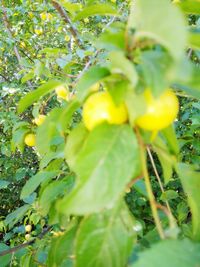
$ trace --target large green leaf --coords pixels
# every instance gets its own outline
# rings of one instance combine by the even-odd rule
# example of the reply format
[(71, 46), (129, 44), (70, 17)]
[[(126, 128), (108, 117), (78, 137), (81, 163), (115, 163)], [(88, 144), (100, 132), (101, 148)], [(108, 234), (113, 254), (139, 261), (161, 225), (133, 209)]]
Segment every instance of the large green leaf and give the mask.
[[(12, 255), (10, 254), (6, 254), (8, 255), (2, 256), (0, 257), (1, 267), (4, 267), (9, 266), (9, 262), (10, 262)], [(9, 249), (9, 246), (5, 245), (4, 243), (0, 243), (0, 252), (2, 252)]]
[(42, 155), (52, 152), (51, 148), (54, 144), (53, 142), (56, 138), (60, 140), (59, 142), (64, 144), (64, 138), (63, 136), (65, 131), (69, 125), (71, 121), (73, 113), (74, 113), (79, 106), (78, 102), (72, 102), (67, 105), (61, 108), (56, 108), (52, 110), (47, 118), (46, 118), (44, 123), (39, 127), (38, 126), (36, 137), (36, 147), (38, 152)]
[(78, 93), (77, 94), (77, 98), (82, 102), (87, 95), (90, 87), (104, 78), (110, 75), (110, 71), (106, 68), (105, 67), (93, 66), (83, 75), (77, 84), (76, 89)]
[(62, 84), (62, 82), (60, 81), (52, 80), (42, 85), (38, 88), (36, 90), (32, 91), (27, 94), (19, 101), (18, 108), (18, 113), (21, 113), (27, 108), (35, 102), (41, 97), (45, 95), (56, 88), (58, 86)]
[(28, 210), (30, 207), (30, 205), (26, 205), (28, 204), (24, 205), (18, 208), (11, 213), (9, 213), (5, 219), (5, 224), (9, 226), (9, 228), (12, 228), (17, 222), (21, 220), (24, 215)]
[(186, 239), (182, 240), (166, 240), (158, 243), (145, 251), (140, 253), (139, 256), (139, 260), (131, 265), (131, 267), (156, 267), (160, 266), (165, 267), (196, 267), (200, 266), (200, 244), (196, 243), (192, 243), (192, 242)]
[(58, 267), (63, 266), (62, 263), (73, 254), (74, 241), (77, 228), (78, 227), (73, 227), (73, 228), (68, 231), (67, 231), (61, 236), (53, 239), (51, 243), (50, 250), (49, 250), (47, 263), (49, 267)]
[(42, 192), (42, 193), (39, 198), (40, 211), (43, 216), (47, 215), (49, 211), (51, 204), (55, 201), (57, 197), (62, 196), (64, 192), (67, 192), (68, 186), (68, 184), (66, 180), (61, 180), (59, 181), (54, 181), (47, 185)]
[(176, 4), (179, 6), (180, 6), (183, 11), (189, 14), (200, 14), (200, 2), (197, 0), (183, 0), (185, 1), (180, 1), (182, 2)]
[(26, 183), (22, 189), (20, 198), (23, 199), (27, 197), (36, 190), (39, 185), (43, 182), (56, 176), (57, 174), (58, 176), (59, 171), (54, 171), (50, 172), (46, 171), (42, 171), (40, 172), (39, 172), (35, 175), (30, 178)]
[(113, 15), (111, 16), (117, 15), (117, 10), (113, 8), (113, 6), (109, 4), (97, 4), (97, 3), (93, 5), (90, 5), (86, 7), (76, 15), (74, 19), (75, 21), (78, 20), (85, 18), (89, 16), (100, 15)]
[(133, 229), (134, 222), (126, 206), (116, 204), (118, 205), (111, 210), (105, 211), (99, 214), (90, 215), (83, 220), (80, 226), (76, 240), (75, 255), (76, 253), (76, 266), (79, 267), (85, 266), (90, 267), (120, 267), (125, 266), (128, 257), (132, 249), (135, 239), (135, 235)]
[(200, 173), (199, 171), (195, 171), (194, 167), (186, 164), (181, 163), (177, 166), (177, 170), (180, 178), (183, 185), (184, 190), (186, 193), (188, 197), (188, 202), (191, 209), (192, 215), (193, 231), (193, 235), (194, 239), (200, 241)]
[(85, 214), (101, 210), (106, 207), (112, 207), (117, 199), (122, 195), (127, 183), (134, 177), (139, 174), (141, 170), (139, 156), (139, 149), (136, 137), (132, 129), (127, 125), (113, 126), (115, 125), (109, 125), (105, 123), (98, 126), (89, 134), (85, 142), (76, 159), (73, 170), (75, 171), (79, 179), (75, 188), (70, 194), (57, 203), (57, 207), (60, 212), (70, 214)]
[(72, 130), (68, 136), (66, 145), (65, 150), (65, 157), (71, 169), (72, 168), (73, 170), (74, 165), (76, 162), (77, 157), (80, 150), (88, 133), (87, 129), (86, 129), (82, 123)]
[(175, 60), (180, 60), (184, 54), (184, 51), (186, 47), (186, 31), (185, 22), (183, 16), (176, 6), (172, 5), (169, 0), (147, 0), (135, 0), (133, 2), (129, 19), (128, 26), (131, 29), (136, 29), (135, 38), (138, 39), (141, 37), (149, 37), (155, 40), (161, 44), (166, 47)]
[(125, 75), (128, 78), (134, 88), (136, 85), (138, 80), (138, 76), (136, 71), (135, 68), (134, 64), (129, 61), (122, 52), (116, 51), (110, 53), (110, 58), (112, 69), (112, 71), (121, 73)]

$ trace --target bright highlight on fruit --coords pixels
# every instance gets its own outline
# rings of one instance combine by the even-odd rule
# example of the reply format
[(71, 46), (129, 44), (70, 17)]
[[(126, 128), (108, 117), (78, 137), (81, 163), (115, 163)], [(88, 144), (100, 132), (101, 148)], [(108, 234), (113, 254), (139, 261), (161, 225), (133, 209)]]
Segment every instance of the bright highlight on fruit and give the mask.
[(30, 225), (26, 225), (25, 228), (26, 233), (27, 232), (31, 232), (32, 228), (32, 226)]
[(100, 124), (105, 121), (109, 123), (110, 124), (121, 124), (127, 121), (128, 117), (127, 110), (124, 104), (119, 104), (121, 105), (116, 106), (112, 99), (112, 98), (108, 92), (98, 92), (93, 94), (88, 98), (83, 106), (83, 121), (85, 125), (88, 130), (91, 130), (96, 126)]
[(40, 35), (43, 33), (43, 29), (41, 28), (39, 29), (35, 29), (34, 32), (35, 30), (35, 34)]
[(30, 133), (26, 135), (24, 141), (26, 145), (31, 147), (35, 146), (36, 142), (36, 139), (35, 134), (31, 133)]
[(58, 98), (63, 99), (67, 101), (69, 100), (69, 92), (68, 88), (64, 87), (66, 86), (61, 85), (61, 86), (56, 87), (55, 91), (57, 95)]
[(46, 118), (46, 116), (41, 114), (40, 115), (32, 121), (38, 126), (42, 125)]
[(137, 118), (135, 122), (139, 127), (145, 130), (152, 131), (158, 131), (163, 129), (167, 127), (171, 124), (172, 124), (176, 117), (178, 113), (179, 109), (179, 104), (178, 99), (173, 91), (169, 89), (167, 90), (157, 98), (154, 97), (151, 92), (150, 89), (146, 89), (144, 93), (144, 95), (146, 103), (146, 110), (145, 114)]

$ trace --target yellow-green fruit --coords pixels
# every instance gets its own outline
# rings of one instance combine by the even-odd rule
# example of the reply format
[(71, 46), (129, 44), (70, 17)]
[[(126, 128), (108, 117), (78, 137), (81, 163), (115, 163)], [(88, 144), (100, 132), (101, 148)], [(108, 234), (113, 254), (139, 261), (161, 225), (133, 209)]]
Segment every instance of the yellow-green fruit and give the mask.
[(98, 92), (93, 94), (88, 98), (83, 106), (83, 121), (85, 125), (88, 130), (92, 130), (93, 128), (99, 124), (100, 124), (105, 121), (109, 123), (110, 124), (121, 124), (127, 121), (128, 117), (127, 110), (124, 104), (119, 104), (121, 105), (116, 106), (112, 99), (112, 98), (108, 92)]
[(41, 115), (41, 114), (36, 118), (34, 119), (34, 123), (39, 126), (43, 124), (43, 123), (46, 118), (46, 116), (45, 115)]
[(135, 122), (140, 128), (151, 131), (158, 131), (167, 127), (171, 124), (172, 124), (176, 117), (178, 113), (179, 109), (179, 104), (178, 99), (175, 94), (172, 90), (168, 89), (157, 98), (154, 97), (151, 92), (150, 89), (146, 89), (144, 93), (144, 95), (146, 103), (146, 111), (143, 115), (138, 117)]
[(26, 135), (24, 141), (26, 145), (32, 147), (33, 145), (34, 147), (36, 143), (36, 139), (35, 135), (36, 134), (30, 133)]
[(32, 226), (30, 225), (26, 225), (25, 228), (26, 233), (27, 232), (31, 232), (32, 228)]
[(62, 86), (58, 86), (55, 90), (56, 93), (58, 98), (60, 98), (68, 101), (69, 99), (69, 92), (67, 88), (65, 86), (61, 85)]

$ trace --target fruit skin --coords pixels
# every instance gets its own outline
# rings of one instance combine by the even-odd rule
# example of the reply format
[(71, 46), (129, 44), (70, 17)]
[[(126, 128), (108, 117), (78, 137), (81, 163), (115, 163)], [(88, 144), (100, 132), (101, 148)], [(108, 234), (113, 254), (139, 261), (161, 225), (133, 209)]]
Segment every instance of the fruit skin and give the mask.
[(110, 124), (121, 124), (127, 121), (128, 117), (127, 110), (124, 104), (119, 104), (121, 105), (116, 106), (112, 99), (112, 98), (108, 92), (98, 92), (93, 94), (88, 98), (83, 106), (83, 121), (85, 125), (88, 130), (91, 130), (96, 126), (105, 121), (109, 123)]
[(58, 86), (55, 90), (56, 93), (58, 98), (60, 98), (68, 101), (69, 99), (69, 92), (67, 88), (65, 86), (61, 85), (62, 86)]
[(99, 83), (96, 83), (90, 87), (90, 91), (92, 92), (96, 92), (99, 91), (100, 85)]
[(170, 88), (165, 91), (157, 98), (154, 97), (151, 92), (150, 89), (146, 89), (144, 93), (144, 95), (146, 103), (146, 110), (145, 114), (138, 117), (135, 122), (139, 127), (145, 130), (154, 131), (158, 131), (167, 127), (171, 124), (172, 124), (176, 117), (178, 113), (179, 109), (179, 103), (178, 99), (175, 94)]
[(30, 234), (26, 234), (25, 236), (25, 240), (28, 240), (26, 241), (30, 240), (31, 236)]
[(26, 233), (27, 232), (31, 232), (32, 228), (32, 226), (30, 225), (26, 225), (25, 228)]
[(46, 116), (41, 114), (39, 115), (37, 115), (39, 116), (32, 121), (38, 126), (42, 125), (44, 122), (46, 118)]
[(36, 139), (35, 135), (36, 134), (30, 133), (26, 135), (24, 141), (26, 145), (32, 147), (33, 145), (34, 147), (36, 143)]

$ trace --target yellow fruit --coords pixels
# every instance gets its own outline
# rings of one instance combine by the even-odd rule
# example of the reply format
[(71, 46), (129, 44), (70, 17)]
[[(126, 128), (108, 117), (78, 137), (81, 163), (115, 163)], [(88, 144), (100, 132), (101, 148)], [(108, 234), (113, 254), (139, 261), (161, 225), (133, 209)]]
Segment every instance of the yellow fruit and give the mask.
[(146, 103), (146, 110), (145, 114), (142, 115), (137, 118), (135, 123), (141, 128), (146, 130), (153, 131), (158, 131), (167, 127), (171, 124), (172, 124), (176, 117), (178, 113), (179, 108), (179, 104), (178, 99), (172, 90), (168, 89), (157, 98), (154, 97), (151, 92), (150, 89), (146, 89), (144, 93), (144, 95)]
[(40, 35), (43, 33), (43, 29), (41, 28), (39, 29), (35, 29), (34, 32), (35, 30), (35, 34)]
[(89, 18), (85, 18), (84, 21), (85, 23), (89, 23)]
[(44, 12), (40, 14), (41, 21), (42, 19), (43, 21), (46, 20), (51, 20), (53, 16), (49, 13), (45, 12)]
[(66, 86), (61, 85), (59, 86), (55, 89), (55, 93), (56, 92), (58, 98), (64, 99), (64, 100), (68, 101), (69, 99), (69, 92), (67, 87), (66, 89)]
[(95, 84), (90, 87), (90, 91), (92, 92), (96, 92), (99, 91), (100, 85), (101, 84), (97, 83)]
[(35, 135), (36, 134), (30, 133), (26, 135), (24, 141), (27, 146), (32, 146), (30, 147), (35, 146), (36, 142), (36, 139)]
[(30, 240), (31, 236), (30, 234), (26, 234), (25, 236), (25, 240), (28, 240), (26, 241)]
[(39, 126), (42, 125), (46, 117), (45, 115), (41, 115), (41, 113), (38, 117), (33, 120), (34, 123)]
[(69, 42), (70, 40), (70, 36), (68, 35), (65, 36), (65, 41)]
[(93, 128), (99, 124), (100, 124), (105, 121), (111, 124), (121, 124), (127, 121), (128, 117), (127, 111), (125, 105), (123, 104), (116, 106), (112, 99), (112, 98), (108, 92), (97, 92), (92, 95), (88, 98), (83, 106), (83, 121), (85, 125), (88, 130), (92, 130)]
[(25, 42), (21, 41), (19, 45), (20, 45), (21, 48), (25, 48), (26, 46)]
[(32, 228), (32, 226), (30, 225), (26, 225), (25, 228), (26, 233), (27, 232), (31, 232)]

